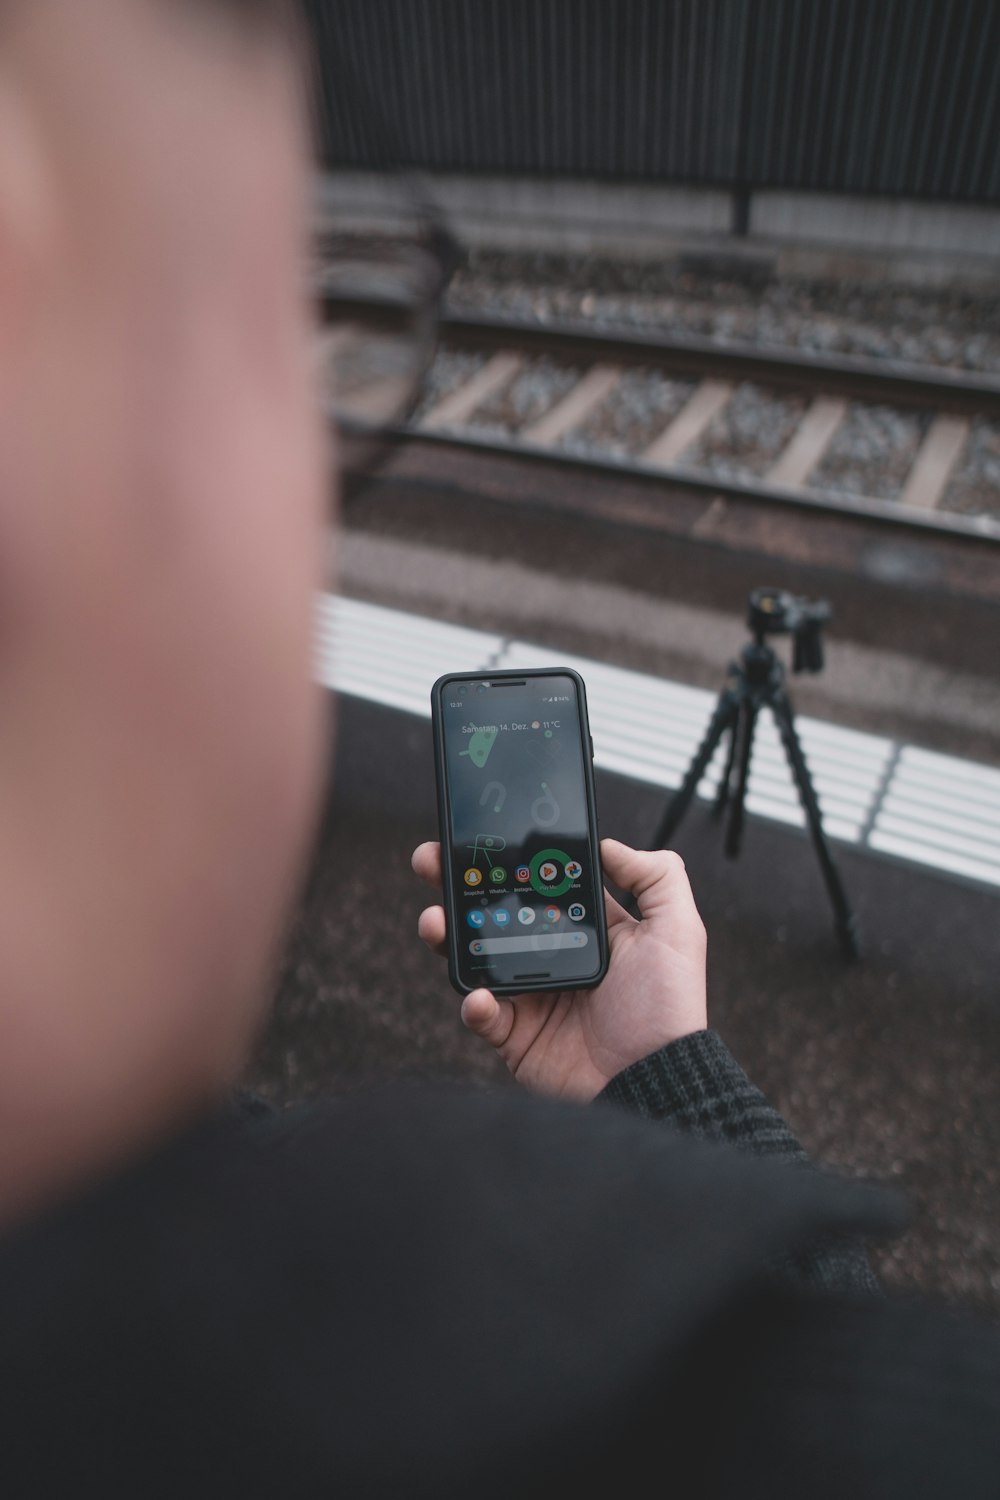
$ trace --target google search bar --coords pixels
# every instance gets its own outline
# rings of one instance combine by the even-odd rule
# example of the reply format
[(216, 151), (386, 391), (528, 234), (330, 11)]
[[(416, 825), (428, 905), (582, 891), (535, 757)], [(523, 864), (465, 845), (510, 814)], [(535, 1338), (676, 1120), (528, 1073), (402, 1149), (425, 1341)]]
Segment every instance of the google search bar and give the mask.
[(587, 932), (578, 930), (561, 934), (557, 933), (477, 939), (469, 943), (469, 951), (474, 957), (497, 953), (536, 952), (567, 948), (580, 949), (588, 944), (589, 938)]

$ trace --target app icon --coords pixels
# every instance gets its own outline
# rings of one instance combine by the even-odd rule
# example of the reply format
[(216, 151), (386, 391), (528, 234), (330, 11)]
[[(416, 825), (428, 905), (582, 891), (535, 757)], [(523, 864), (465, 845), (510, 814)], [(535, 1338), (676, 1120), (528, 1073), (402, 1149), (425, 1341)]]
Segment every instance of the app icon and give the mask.
[(575, 902), (568, 907), (568, 915), (571, 920), (579, 922), (586, 916), (586, 908), (581, 903)]
[(553, 923), (559, 920), (561, 915), (560, 908), (555, 905), (550, 905), (545, 908), (544, 913), (546, 920)]
[(570, 860), (565, 867), (565, 874), (571, 880), (577, 880), (582, 873), (582, 865), (574, 860)]
[(518, 911), (518, 919), (520, 923), (526, 926), (532, 924), (535, 920), (535, 910), (531, 907), (521, 907)]
[(515, 869), (515, 877), (517, 881), (524, 883), (530, 881), (530, 868), (526, 865), (521, 864)]
[(506, 908), (498, 907), (492, 913), (493, 922), (498, 926), (504, 926), (508, 924), (510, 920), (510, 913)]
[(470, 952), (475, 955), (482, 954), (484, 946), (482, 940), (476, 940), (470, 943)]
[(483, 912), (478, 909), (470, 910), (467, 916), (468, 923), (471, 927), (480, 928), (484, 927), (485, 917)]
[(565, 851), (555, 847), (539, 850), (530, 861), (531, 883), (534, 889), (543, 897), (556, 898), (569, 890), (573, 882), (562, 873), (566, 865), (571, 862), (571, 856)]
[(482, 874), (476, 867), (469, 867), (464, 874), (464, 880), (466, 884), (471, 887), (478, 886), (482, 881)]
[(490, 873), (490, 882), (494, 885), (501, 885), (505, 883), (507, 876), (507, 870), (503, 867), (498, 865), (491, 868)]

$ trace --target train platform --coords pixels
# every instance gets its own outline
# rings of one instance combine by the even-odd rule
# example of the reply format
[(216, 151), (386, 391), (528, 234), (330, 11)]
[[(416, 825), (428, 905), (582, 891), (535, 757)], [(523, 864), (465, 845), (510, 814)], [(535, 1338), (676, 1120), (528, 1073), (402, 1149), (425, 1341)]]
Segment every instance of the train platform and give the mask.
[[(997, 765), (799, 711), (795, 716), (822, 802), (832, 850), (862, 931), (862, 957), (852, 963), (838, 947), (819, 867), (779, 748), (764, 725), (758, 731), (743, 841), (738, 858), (726, 859), (708, 777), (675, 837), (709, 932), (710, 1020), (817, 1159), (829, 1168), (901, 1187), (913, 1204), (911, 1225), (897, 1241), (871, 1249), (885, 1284), (970, 1303), (1000, 1316), (1000, 1105), (995, 1085), (1000, 1019), (995, 980), (1000, 888), (1000, 770)], [(341, 594), (320, 600), (317, 667), (336, 715), (334, 768), (310, 881), (283, 966), (273, 1016), (254, 1063), (253, 1083), (279, 1100), (410, 1074), (457, 1077), (490, 1088), (514, 1086), (500, 1063), (463, 1030), (443, 965), (416, 940), (416, 917), (427, 898), (409, 868), (410, 851), (436, 828), (428, 694), (442, 670), (562, 662), (580, 669), (590, 694), (602, 832), (647, 847), (715, 701), (711, 688), (561, 650), (513, 630), (483, 630)]]
[[(327, 687), (426, 718), (429, 714), (430, 687), (437, 676), (449, 671), (489, 672), (563, 665), (577, 670), (586, 682), (597, 768), (670, 792), (678, 790), (711, 719), (718, 697), (705, 689), (566, 653), (500, 633), (479, 631), (342, 596), (324, 595), (319, 604), (319, 674)], [(797, 716), (797, 728), (820, 802), (826, 834), (839, 844), (925, 866), (1000, 891), (1000, 768), (808, 716)], [(746, 807), (751, 814), (804, 829), (805, 817), (775, 723), (765, 712), (756, 728)], [(719, 743), (698, 786), (698, 794), (708, 802), (715, 798), (725, 761), (725, 744)]]

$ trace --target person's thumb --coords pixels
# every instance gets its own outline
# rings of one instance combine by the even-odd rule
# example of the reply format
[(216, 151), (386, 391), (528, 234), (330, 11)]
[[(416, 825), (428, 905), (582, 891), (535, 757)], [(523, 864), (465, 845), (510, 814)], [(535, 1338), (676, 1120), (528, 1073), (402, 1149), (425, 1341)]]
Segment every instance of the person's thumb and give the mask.
[(464, 996), (461, 1007), (461, 1020), (467, 1028), (499, 1050), (505, 1046), (511, 1035), (515, 1018), (515, 1011), (511, 1001), (498, 999), (487, 989), (481, 987)]
[(639, 916), (646, 921), (667, 920), (675, 933), (680, 925), (703, 928), (682, 858), (672, 850), (637, 850), (616, 840), (606, 838), (601, 841), (601, 855), (603, 868), (609, 879), (632, 896)]

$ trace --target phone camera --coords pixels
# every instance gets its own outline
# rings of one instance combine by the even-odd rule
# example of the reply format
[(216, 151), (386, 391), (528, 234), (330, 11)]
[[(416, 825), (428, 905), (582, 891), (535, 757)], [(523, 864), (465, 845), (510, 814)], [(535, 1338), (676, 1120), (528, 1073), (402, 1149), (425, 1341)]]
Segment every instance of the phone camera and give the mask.
[(478, 683), (476, 689), (477, 693), (481, 694), (487, 691), (487, 683)]
[(458, 687), (457, 692), (459, 697), (465, 697), (468, 691), (467, 687), (463, 685)]

